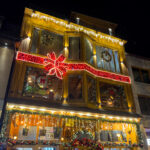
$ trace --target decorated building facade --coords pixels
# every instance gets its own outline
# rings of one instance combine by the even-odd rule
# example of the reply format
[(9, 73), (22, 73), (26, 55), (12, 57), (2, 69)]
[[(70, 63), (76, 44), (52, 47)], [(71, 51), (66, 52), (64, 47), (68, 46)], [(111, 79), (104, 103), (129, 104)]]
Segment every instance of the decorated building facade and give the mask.
[(18, 148), (23, 149), (61, 150), (102, 150), (121, 150), (142, 149), (143, 145), (143, 140), (141, 132), (141, 120), (140, 115), (136, 114), (131, 87), (131, 80), (128, 74), (124, 49), (124, 45), (126, 41), (90, 28), (61, 19), (36, 11), (26, 8), (24, 15), (21, 31), (22, 40), (16, 54), (16, 59), (9, 91), (7, 98), (7, 106), (1, 132), (1, 142), (7, 142), (7, 149)]

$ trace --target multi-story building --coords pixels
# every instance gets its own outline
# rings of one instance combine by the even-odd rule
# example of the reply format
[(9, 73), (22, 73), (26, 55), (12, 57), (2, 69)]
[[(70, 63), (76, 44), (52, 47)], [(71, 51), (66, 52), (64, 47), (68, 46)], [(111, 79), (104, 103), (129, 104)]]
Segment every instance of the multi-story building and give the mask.
[(131, 77), (132, 83), (132, 87), (134, 99), (135, 100), (136, 112), (141, 115), (143, 119), (142, 120), (144, 127), (146, 135), (148, 147), (150, 150), (150, 111), (149, 113), (150, 95), (150, 60), (147, 58), (142, 57), (131, 54), (127, 54), (126, 56), (128, 64), (129, 72)]
[[(7, 87), (8, 83), (9, 76), (13, 59), (15, 49), (14, 45), (15, 45), (16, 38), (10, 33), (10, 27), (11, 25), (7, 23), (7, 24), (2, 22), (6, 21), (5, 20), (3, 16), (2, 18), (0, 15), (0, 119), (1, 117), (1, 113), (4, 106), (4, 101)], [(1, 122), (0, 125), (1, 127)]]
[(111, 35), (115, 24), (104, 22), (94, 30), (95, 26), (92, 23), (87, 26), (84, 25), (96, 21), (94, 18), (82, 16), (80, 13), (76, 17), (77, 24), (36, 11), (26, 8), (24, 15), (21, 31), (22, 40), (19, 49), (16, 54), (16, 59), (9, 91), (7, 98), (7, 106), (2, 128), (1, 133), (1, 140), (7, 141), (8, 149), (16, 148), (20, 150), (27, 149), (57, 150), (90, 149), (102, 149), (103, 146), (105, 150), (135, 150), (143, 148), (143, 140), (141, 131), (142, 127), (141, 123), (141, 117), (136, 112), (131, 87), (131, 82), (126, 65), (126, 61), (124, 47), (125, 41), (108, 34), (99, 31), (101, 26), (105, 30), (107, 26)]

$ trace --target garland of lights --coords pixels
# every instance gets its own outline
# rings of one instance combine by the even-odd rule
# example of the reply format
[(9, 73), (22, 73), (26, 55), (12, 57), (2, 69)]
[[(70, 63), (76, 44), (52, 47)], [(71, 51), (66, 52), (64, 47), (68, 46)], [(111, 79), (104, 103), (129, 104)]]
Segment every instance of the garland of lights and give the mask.
[[(32, 141), (17, 140), (9, 139), (6, 134), (6, 132), (9, 119), (10, 121), (10, 116), (15, 113), (32, 114), (50, 115), (53, 117), (68, 118), (81, 119), (90, 120), (94, 120), (105, 121), (115, 123), (131, 123), (136, 125), (138, 138), (139, 140), (139, 144), (134, 144), (120, 143), (110, 142), (100, 143), (104, 146), (120, 146), (137, 147), (143, 147), (143, 138), (140, 129), (140, 125), (136, 122), (126, 121), (110, 120), (102, 118), (97, 119), (91, 118), (87, 118), (74, 116), (60, 115), (45, 113), (46, 112), (42, 112), (36, 111), (38, 112), (33, 112), (22, 110), (7, 110), (5, 114), (5, 118), (4, 119), (2, 128), (0, 136), (0, 146), (3, 142), (7, 142), (9, 146), (20, 144), (18, 145), (34, 145), (38, 144), (49, 145), (53, 145), (53, 146), (61, 144), (62, 143), (57, 143), (52, 141), (48, 141), (40, 140), (38, 142)], [(68, 145), (70, 148), (71, 144), (71, 143), (63, 143), (63, 145), (67, 147)], [(98, 144), (96, 143), (94, 144), (96, 144), (95, 146)], [(81, 146), (80, 144), (79, 146)]]
[(74, 30), (78, 32), (82, 32), (89, 35), (94, 36), (96, 38), (98, 38), (110, 41), (110, 42), (120, 44), (118, 45), (123, 46), (124, 42), (123, 42), (118, 39), (111, 37), (107, 35), (103, 35), (102, 33), (97, 33), (96, 31), (92, 30), (88, 30), (83, 27), (79, 25), (71, 24), (73, 23), (69, 24), (64, 21), (61, 21), (56, 19), (53, 17), (49, 17), (34, 13), (33, 14), (32, 12), (31, 17), (33, 17), (45, 20), (46, 21), (50, 21), (56, 24), (60, 24), (59, 25), (64, 27), (70, 29)]
[(63, 76), (66, 74), (67, 70), (74, 71), (78, 70), (85, 71), (89, 72), (89, 73), (94, 75), (98, 77), (100, 77), (117, 81), (121, 82), (130, 83), (131, 83), (130, 77), (128, 76), (121, 75), (104, 71), (100, 70), (97, 69), (85, 63), (64, 63), (64, 62), (66, 58), (61, 54), (57, 59), (54, 52), (47, 54), (47, 57), (41, 57), (34, 55), (29, 54), (18, 51), (16, 57), (17, 60), (33, 63), (45, 66), (45, 69), (48, 73), (48, 75), (56, 75), (59, 79), (63, 79)]

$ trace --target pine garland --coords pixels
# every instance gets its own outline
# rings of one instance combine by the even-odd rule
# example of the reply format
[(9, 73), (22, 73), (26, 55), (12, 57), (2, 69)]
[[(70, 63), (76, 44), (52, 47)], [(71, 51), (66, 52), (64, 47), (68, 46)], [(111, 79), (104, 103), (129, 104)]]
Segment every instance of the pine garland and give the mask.
[(138, 146), (143, 147), (144, 144), (142, 135), (140, 130), (140, 126), (137, 122), (129, 121), (110, 120), (108, 120), (104, 118), (97, 118), (99, 119), (91, 118), (87, 118), (75, 116), (60, 115), (47, 113), (46, 112), (42, 112), (36, 111), (34, 112), (22, 110), (7, 110), (5, 114), (4, 121), (3, 119), (3, 124), (0, 136), (0, 143), (5, 142), (6, 142), (11, 145), (12, 144), (30, 144), (35, 145), (33, 144), (39, 144), (41, 142), (41, 144), (45, 144), (45, 143), (49, 145), (49, 144), (53, 144), (51, 142), (39, 141), (37, 142), (39, 143), (37, 143), (34, 141), (22, 141), (18, 140), (16, 141), (9, 139), (8, 138), (5, 134), (6, 134), (7, 126), (9, 118), (10, 120), (10, 115), (15, 113), (30, 114), (35, 114), (53, 116), (51, 117), (68, 118), (82, 120), (100, 121), (104, 122), (119, 123), (126, 123), (135, 124), (137, 128), (137, 133), (139, 141), (139, 144), (134, 144), (130, 145), (132, 144), (121, 143), (117, 144), (119, 143), (110, 142), (106, 142), (101, 145), (106, 146), (121, 146), (136, 147)]

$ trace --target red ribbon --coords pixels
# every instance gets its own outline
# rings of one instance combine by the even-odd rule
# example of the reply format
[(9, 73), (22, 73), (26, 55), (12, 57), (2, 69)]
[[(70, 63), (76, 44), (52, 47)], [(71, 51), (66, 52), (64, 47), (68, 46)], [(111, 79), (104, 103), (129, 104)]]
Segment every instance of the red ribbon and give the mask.
[(67, 66), (64, 66), (63, 63), (65, 59), (65, 57), (61, 54), (57, 59), (55, 53), (53, 52), (49, 53), (47, 55), (48, 58), (44, 60), (45, 71), (46, 70), (48, 71), (48, 75), (55, 75), (55, 73), (57, 77), (61, 79), (62, 79), (66, 72)]
[(56, 75), (59, 79), (63, 79), (63, 77), (65, 74), (67, 70), (73, 71), (78, 70), (84, 70), (98, 77), (100, 77), (117, 81), (121, 82), (125, 82), (130, 84), (131, 82), (130, 77), (128, 76), (123, 75), (109, 72), (100, 70), (93, 67), (85, 63), (64, 63), (65, 59), (65, 57), (61, 54), (57, 59), (54, 52), (50, 53), (47, 54), (47, 58), (25, 53), (23, 52), (18, 51), (17, 54), (16, 59), (19, 60), (28, 62), (33, 63), (40, 65), (44, 65), (45, 67), (45, 69), (48, 73), (48, 75)]

